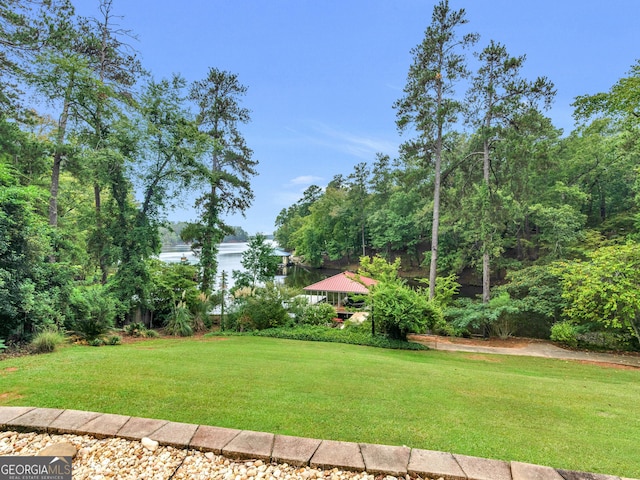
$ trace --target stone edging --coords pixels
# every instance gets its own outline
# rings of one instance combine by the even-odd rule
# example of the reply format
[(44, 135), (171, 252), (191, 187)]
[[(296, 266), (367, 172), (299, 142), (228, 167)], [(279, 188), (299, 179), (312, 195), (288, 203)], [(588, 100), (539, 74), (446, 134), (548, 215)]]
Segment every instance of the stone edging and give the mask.
[(507, 462), (434, 451), (391, 446), (312, 439), (209, 426), (75, 410), (26, 407), (0, 407), (0, 430), (35, 431), (89, 435), (99, 438), (120, 437), (129, 440), (140, 440), (147, 437), (163, 445), (208, 451), (234, 459), (257, 459), (272, 462), (323, 469), (335, 468), (394, 476), (415, 476), (441, 478), (445, 480), (632, 480), (613, 476), (563, 470), (517, 462)]

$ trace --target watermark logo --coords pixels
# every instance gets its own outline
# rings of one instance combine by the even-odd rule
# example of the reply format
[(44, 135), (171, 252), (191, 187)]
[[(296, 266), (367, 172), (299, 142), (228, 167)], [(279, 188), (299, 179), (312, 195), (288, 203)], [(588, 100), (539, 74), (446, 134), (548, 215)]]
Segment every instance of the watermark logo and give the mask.
[(72, 480), (72, 457), (38, 456), (31, 457), (25, 456), (0, 456), (0, 480)]

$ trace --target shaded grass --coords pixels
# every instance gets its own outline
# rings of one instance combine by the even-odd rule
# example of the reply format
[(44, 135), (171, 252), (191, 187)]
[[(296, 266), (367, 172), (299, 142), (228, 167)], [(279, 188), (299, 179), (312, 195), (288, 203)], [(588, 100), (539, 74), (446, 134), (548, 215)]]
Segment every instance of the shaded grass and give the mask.
[(6, 360), (0, 363), (0, 404), (81, 409), (326, 439), (399, 445), (633, 477), (640, 477), (640, 459), (637, 444), (640, 434), (640, 370), (618, 370), (557, 360), (430, 351), (412, 352), (346, 345), (251, 337), (232, 337), (223, 339), (198, 339), (151, 340), (136, 344), (98, 348), (74, 346), (46, 355)]

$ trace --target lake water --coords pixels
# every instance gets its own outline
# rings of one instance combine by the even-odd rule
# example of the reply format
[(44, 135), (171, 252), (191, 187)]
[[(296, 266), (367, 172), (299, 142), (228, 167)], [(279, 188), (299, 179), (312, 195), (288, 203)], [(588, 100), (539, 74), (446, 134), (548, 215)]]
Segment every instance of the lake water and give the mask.
[[(226, 273), (228, 287), (233, 287), (232, 271), (235, 270), (243, 271), (244, 269), (241, 264), (242, 255), (247, 249), (249, 245), (245, 242), (239, 242), (237, 243), (223, 243), (218, 245), (218, 253), (217, 257), (218, 265), (215, 286), (220, 284), (222, 271)], [(187, 263), (196, 265), (198, 263), (198, 259), (188, 246), (184, 245), (180, 245), (170, 249), (170, 251), (164, 251), (160, 253), (159, 259), (168, 263), (180, 263), (184, 257)]]
[[(233, 286), (233, 281), (232, 274), (233, 270), (243, 271), (244, 269), (241, 264), (242, 255), (247, 249), (249, 245), (245, 242), (240, 242), (236, 243), (220, 243), (217, 258), (218, 264), (216, 285), (220, 284), (221, 273), (226, 271), (227, 279), (227, 283), (229, 288)], [(311, 270), (296, 266), (290, 269), (287, 276), (277, 275), (275, 280), (288, 286), (301, 288), (321, 280), (335, 273), (322, 270)], [(193, 253), (188, 246), (182, 245), (163, 251), (159, 256), (160, 260), (170, 263), (179, 263), (183, 257), (186, 258), (188, 264), (198, 264), (198, 259)]]

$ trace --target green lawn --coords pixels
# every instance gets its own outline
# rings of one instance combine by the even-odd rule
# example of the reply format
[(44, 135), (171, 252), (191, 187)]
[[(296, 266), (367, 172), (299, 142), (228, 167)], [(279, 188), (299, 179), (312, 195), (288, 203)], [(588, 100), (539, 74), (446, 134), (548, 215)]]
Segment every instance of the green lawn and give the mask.
[(97, 347), (70, 346), (48, 355), (24, 357), (0, 361), (0, 404), (81, 409), (326, 439), (398, 445), (632, 477), (640, 477), (640, 370), (621, 370), (550, 359), (428, 351), (415, 352), (377, 349), (369, 347), (251, 337), (155, 340), (129, 345)]

